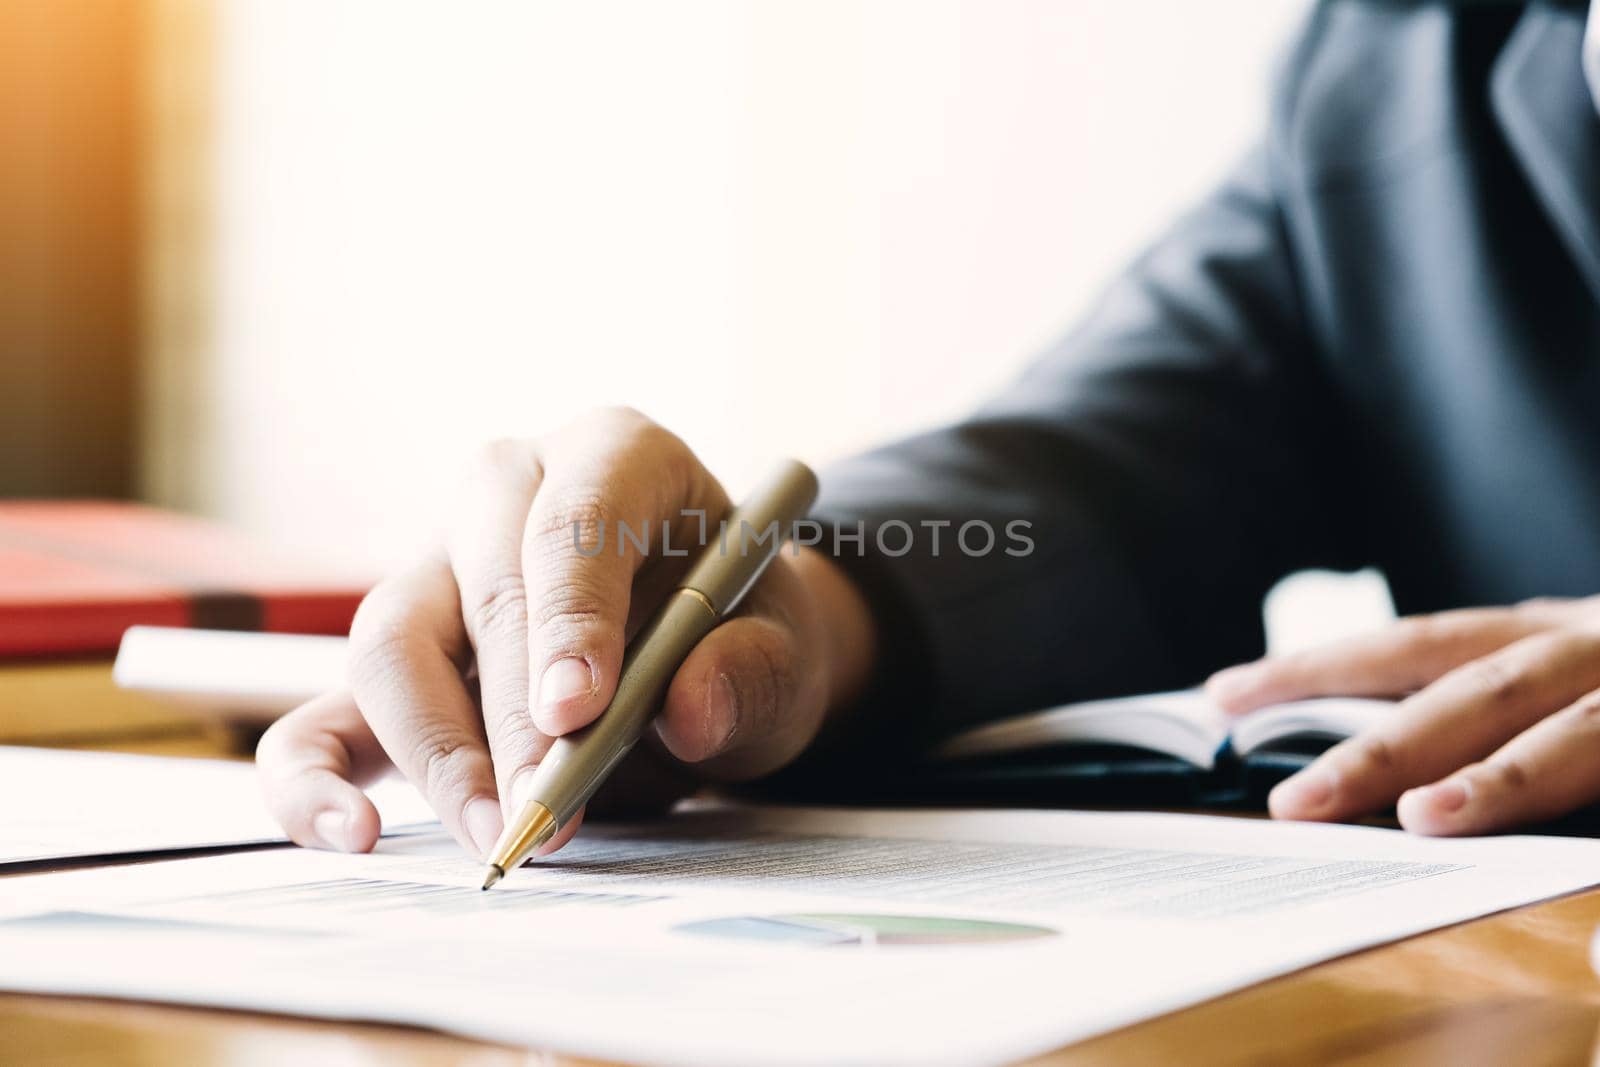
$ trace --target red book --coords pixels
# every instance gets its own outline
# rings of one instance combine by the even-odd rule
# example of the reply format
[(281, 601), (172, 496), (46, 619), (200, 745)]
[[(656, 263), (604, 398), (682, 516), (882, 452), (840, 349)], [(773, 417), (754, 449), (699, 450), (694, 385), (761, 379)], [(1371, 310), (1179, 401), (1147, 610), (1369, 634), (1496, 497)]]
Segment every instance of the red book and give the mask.
[(93, 501), (0, 501), (0, 657), (113, 652), (127, 627), (138, 624), (320, 634), (345, 634), (369, 582), (274, 552), (217, 523), (134, 504)]

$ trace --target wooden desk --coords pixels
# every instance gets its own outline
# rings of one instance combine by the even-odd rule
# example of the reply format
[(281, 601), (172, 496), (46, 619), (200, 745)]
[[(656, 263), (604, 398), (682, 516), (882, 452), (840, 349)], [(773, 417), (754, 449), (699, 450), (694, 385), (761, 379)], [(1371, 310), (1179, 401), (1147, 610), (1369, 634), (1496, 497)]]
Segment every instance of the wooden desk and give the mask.
[[(1333, 961), (1205, 1004), (1058, 1051), (1036, 1062), (1059, 1067), (1113, 1064), (1257, 1065), (1496, 1064), (1599, 1064), (1600, 984), (1588, 962), (1589, 941), (1600, 921), (1600, 889), (1435, 932)], [(404, 1028), (331, 1024), (245, 1013), (31, 996), (0, 995), (0, 1063), (8, 1067), (81, 1064), (168, 1065), (299, 1063), (412, 1067), (588, 1063)]]

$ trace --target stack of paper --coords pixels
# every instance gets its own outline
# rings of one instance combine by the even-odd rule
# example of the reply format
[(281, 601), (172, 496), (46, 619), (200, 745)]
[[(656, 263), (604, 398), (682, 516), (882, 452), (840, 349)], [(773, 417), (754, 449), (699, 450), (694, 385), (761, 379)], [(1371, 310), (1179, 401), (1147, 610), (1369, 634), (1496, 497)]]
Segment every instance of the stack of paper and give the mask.
[[(288, 841), (263, 805), (252, 764), (239, 761), (173, 758), (0, 746), (0, 872), (7, 866), (74, 859)], [(397, 780), (382, 782), (370, 792), (388, 834), (435, 826), (435, 818), (418, 793), (407, 784)]]
[(586, 829), (571, 846), (481, 893), (479, 864), (439, 835), (388, 840), (372, 857), (280, 850), (6, 880), (0, 912), (0, 987), (214, 1005), (416, 1024), (584, 1055), (643, 1063), (995, 1063), (1031, 1055), (1347, 952), (1600, 882), (1600, 843), (1562, 839), (1423, 840), (1392, 831), (1188, 816), (1054, 812), (868, 812), (699, 808), (651, 825)]

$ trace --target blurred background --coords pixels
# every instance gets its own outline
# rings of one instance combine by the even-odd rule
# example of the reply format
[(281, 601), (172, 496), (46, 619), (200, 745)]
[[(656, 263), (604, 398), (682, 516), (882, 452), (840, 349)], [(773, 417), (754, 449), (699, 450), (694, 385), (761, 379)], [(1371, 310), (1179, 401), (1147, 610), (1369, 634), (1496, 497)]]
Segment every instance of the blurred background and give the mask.
[[(223, 519), (281, 544), (381, 570), (402, 560), (430, 535), (461, 463), (483, 439), (542, 432), (596, 404), (631, 403), (680, 433), (736, 491), (781, 453), (823, 462), (886, 437), (961, 414), (1072, 322), (1111, 274), (1218, 178), (1263, 126), (1271, 66), (1306, 6), (1298, 0), (884, 0), (456, 3), (371, 0), (0, 0), (0, 495), (131, 497)], [(1358, 624), (1387, 601), (1370, 577), (1319, 593), (1343, 606), (1314, 614)]]

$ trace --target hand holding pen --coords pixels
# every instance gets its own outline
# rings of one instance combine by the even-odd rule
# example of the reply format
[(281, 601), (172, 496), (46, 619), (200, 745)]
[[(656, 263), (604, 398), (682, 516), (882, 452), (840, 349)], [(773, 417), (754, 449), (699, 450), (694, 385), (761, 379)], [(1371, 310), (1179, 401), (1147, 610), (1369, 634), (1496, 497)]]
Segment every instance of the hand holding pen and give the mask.
[[(443, 548), (376, 587), (363, 604), (352, 632), (351, 689), (321, 696), (279, 721), (263, 739), (257, 756), (269, 804), (291, 837), (301, 844), (351, 851), (368, 851), (378, 838), (379, 815), (357, 786), (395, 766), (422, 791), (449, 831), (474, 855), (486, 858), (554, 740), (593, 724), (617, 694), (630, 625), (649, 617), (683, 578), (699, 544), (702, 512), (711, 534), (731, 508), (727, 495), (681, 440), (633, 411), (602, 411), (541, 440), (504, 442), (485, 450), (469, 476)], [(597, 799), (630, 808), (664, 806), (699, 780), (732, 781), (760, 777), (792, 762), (816, 739), (830, 709), (847, 708), (869, 673), (876, 638), (862, 595), (821, 552), (783, 550), (731, 616), (695, 644), (667, 683), (652, 727)], [(561, 846), (582, 819), (578, 810), (540, 848), (544, 853)], [(624, 521), (632, 531), (653, 530), (648, 550), (613, 537)], [(584, 532), (610, 526), (604, 551)], [(661, 553), (662, 522), (668, 523), (670, 556)]]

